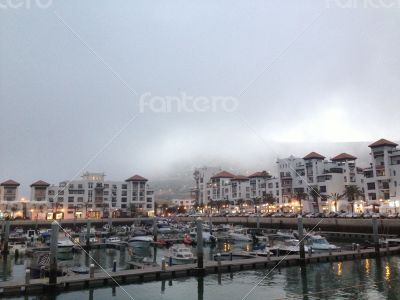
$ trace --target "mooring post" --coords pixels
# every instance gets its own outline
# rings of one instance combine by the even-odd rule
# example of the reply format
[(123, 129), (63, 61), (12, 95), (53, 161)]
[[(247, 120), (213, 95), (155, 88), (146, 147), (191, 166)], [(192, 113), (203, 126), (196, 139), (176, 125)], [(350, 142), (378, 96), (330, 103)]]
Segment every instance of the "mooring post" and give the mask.
[(45, 266), (41, 266), (40, 269), (40, 278), (44, 278), (45, 276)]
[(26, 269), (25, 276), (25, 284), (27, 284), (27, 286), (30, 282), (30, 269)]
[(201, 270), (203, 270), (204, 266), (203, 259), (204, 254), (203, 247), (203, 230), (202, 219), (199, 217), (196, 222), (197, 228), (197, 268)]
[(161, 261), (161, 270), (164, 271), (166, 270), (166, 262), (164, 256)]
[(109, 232), (111, 235), (112, 231), (112, 218), (109, 216), (108, 220)]
[(373, 236), (375, 251), (378, 256), (379, 254), (380, 247), (379, 243), (379, 239), (378, 226), (377, 218), (374, 216), (372, 219), (373, 232)]
[(355, 251), (356, 249), (356, 243), (352, 243), (352, 251)]
[(329, 256), (332, 256), (332, 248), (329, 248)]
[(51, 231), (50, 252), (50, 261), (49, 280), (49, 284), (56, 284), (57, 282), (57, 260), (58, 240), (58, 235), (59, 227), (57, 221), (53, 221), (51, 225)]
[(5, 223), (5, 229), (4, 236), (3, 249), (2, 253), (6, 255), (9, 253), (9, 249), (8, 244), (9, 240), (10, 228), (10, 222), (8, 219)]
[(303, 234), (303, 220), (301, 215), (299, 215), (297, 220), (299, 240), (299, 246), (300, 260), (304, 262), (305, 256), (304, 242), (303, 239), (304, 239)]
[(157, 242), (158, 227), (157, 226), (157, 217), (154, 217), (153, 220), (153, 238), (154, 242)]
[(94, 278), (94, 264), (90, 264), (89, 271), (90, 278)]
[(389, 255), (390, 251), (389, 242), (386, 242), (386, 255)]
[(88, 251), (90, 248), (90, 232), (91, 226), (91, 222), (88, 218), (87, 224), (86, 237), (86, 247)]
[(356, 249), (358, 254), (360, 254), (361, 249), (360, 248), (360, 244), (356, 244)]
[(270, 261), (271, 257), (270, 256), (270, 251), (268, 248), (267, 253), (267, 261)]
[(113, 262), (113, 272), (116, 272), (117, 267), (117, 263), (115, 259)]
[(221, 267), (221, 253), (217, 253), (217, 259), (218, 267)]
[(312, 247), (308, 247), (308, 255), (311, 259), (312, 255)]
[(212, 213), (210, 213), (209, 216), (209, 228), (210, 226), (209, 231), (211, 236), (213, 234), (212, 225), (213, 227), (212, 218)]
[(258, 231), (260, 228), (260, 218), (259, 209), (257, 205), (256, 207), (256, 225), (258, 227), (256, 227)]

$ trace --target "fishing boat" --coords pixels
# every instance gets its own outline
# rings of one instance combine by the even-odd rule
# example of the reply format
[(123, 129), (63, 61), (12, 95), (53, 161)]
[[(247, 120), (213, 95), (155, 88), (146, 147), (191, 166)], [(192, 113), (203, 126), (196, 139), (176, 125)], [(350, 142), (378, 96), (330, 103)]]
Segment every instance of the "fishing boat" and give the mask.
[(130, 247), (137, 248), (146, 248), (150, 246), (150, 245), (154, 240), (152, 236), (151, 236), (145, 235), (147, 236), (134, 236), (128, 239), (128, 244)]
[(196, 259), (193, 254), (188, 247), (180, 245), (175, 245), (177, 246), (172, 246), (169, 250), (169, 252), (165, 257), (168, 262), (172, 265), (192, 264), (196, 262)]

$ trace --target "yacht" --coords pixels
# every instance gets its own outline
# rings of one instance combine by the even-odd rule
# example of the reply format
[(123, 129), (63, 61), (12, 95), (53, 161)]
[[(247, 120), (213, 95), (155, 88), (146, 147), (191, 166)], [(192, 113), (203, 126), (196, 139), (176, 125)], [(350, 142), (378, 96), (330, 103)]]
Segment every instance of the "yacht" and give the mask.
[(306, 245), (312, 248), (312, 250), (319, 251), (340, 250), (340, 247), (337, 246), (329, 243), (326, 238), (319, 235), (311, 235), (307, 238)]
[(169, 253), (165, 256), (166, 259), (169, 263), (171, 265), (192, 264), (196, 262), (196, 259), (191, 251), (188, 247), (180, 245), (175, 245), (177, 246), (173, 246), (169, 249)]
[(253, 240), (251, 236), (247, 234), (247, 229), (245, 228), (234, 228), (233, 230), (228, 233), (228, 237), (230, 240), (237, 241), (246, 242), (250, 242)]
[(63, 239), (59, 240), (57, 245), (58, 247), (58, 253), (67, 253), (72, 252), (74, 245), (74, 244), (71, 240), (66, 238), (67, 239)]
[(152, 236), (133, 236), (128, 239), (128, 244), (130, 247), (137, 248), (148, 248), (150, 245), (154, 240)]
[[(292, 234), (284, 234), (280, 233), (272, 237), (270, 250), (276, 252), (278, 252), (282, 254), (298, 254), (300, 251), (300, 245), (299, 247), (300, 242), (299, 240), (294, 238)], [(308, 246), (304, 245), (305, 252), (308, 252)]]

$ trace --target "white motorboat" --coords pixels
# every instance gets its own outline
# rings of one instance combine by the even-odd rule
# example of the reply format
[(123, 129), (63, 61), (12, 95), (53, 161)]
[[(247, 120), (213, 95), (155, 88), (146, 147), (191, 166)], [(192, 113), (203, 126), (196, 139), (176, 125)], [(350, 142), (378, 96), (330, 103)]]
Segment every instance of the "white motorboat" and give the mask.
[[(281, 240), (276, 240), (274, 241), (274, 245), (270, 250), (280, 251), (279, 252), (279, 253), (286, 254), (298, 254), (300, 251), (300, 244), (299, 240), (295, 239), (285, 239)], [(306, 252), (308, 252), (309, 248), (308, 246), (304, 246), (305, 253)]]
[(311, 250), (319, 251), (323, 251), (336, 250), (336, 251), (340, 250), (340, 247), (337, 246), (329, 243), (326, 239), (326, 238), (319, 235), (311, 235), (307, 237), (307, 246), (311, 247), (313, 249)]
[(250, 242), (253, 240), (251, 236), (247, 234), (247, 229), (245, 228), (234, 228), (233, 230), (228, 233), (228, 238), (231, 240), (245, 242)]
[[(203, 231), (202, 234), (203, 242), (206, 243), (213, 243), (217, 242), (217, 238), (213, 235), (210, 233), (206, 231)], [(190, 232), (189, 234), (194, 241), (197, 241), (197, 233), (196, 228), (193, 228)]]
[(71, 240), (66, 238), (66, 239), (59, 240), (57, 245), (58, 247), (58, 253), (68, 253), (72, 252), (74, 245), (74, 244)]
[(180, 245), (170, 247), (169, 254), (165, 255), (166, 260), (170, 263), (168, 264), (174, 265), (191, 264), (196, 262), (196, 259), (191, 251), (188, 247)]
[(118, 237), (109, 237), (111, 238), (107, 238), (106, 241), (108, 243), (113, 243), (118, 244), (116, 243), (121, 243), (121, 239)]
[(150, 245), (154, 240), (152, 236), (133, 236), (135, 237), (130, 237), (128, 241), (128, 245), (134, 248), (146, 248), (150, 246)]
[(26, 243), (22, 241), (16, 241), (14, 242), (9, 242), (9, 253), (12, 255), (23, 255), (26, 253), (27, 247)]

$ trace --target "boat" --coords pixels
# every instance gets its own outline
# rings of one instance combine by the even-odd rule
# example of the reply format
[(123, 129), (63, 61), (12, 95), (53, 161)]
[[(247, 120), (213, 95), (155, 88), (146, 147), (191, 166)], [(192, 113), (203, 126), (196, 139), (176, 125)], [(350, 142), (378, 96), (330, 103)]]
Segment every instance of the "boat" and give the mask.
[(193, 254), (188, 247), (180, 245), (175, 245), (177, 246), (172, 246), (169, 250), (169, 254), (165, 255), (166, 260), (168, 261), (170, 265), (174, 265), (191, 264), (196, 262), (196, 259)]
[(312, 248), (312, 250), (317, 251), (341, 250), (339, 249), (341, 248), (337, 246), (329, 243), (326, 238), (319, 235), (310, 235), (309, 237), (308, 235), (306, 242), (307, 246)]
[(10, 241), (8, 246), (9, 252), (12, 255), (22, 255), (26, 254), (27, 248), (27, 246), (25, 242), (21, 241), (16, 241), (12, 242)]
[[(274, 245), (275, 246), (271, 247), (271, 250), (276, 252), (279, 251), (279, 253), (284, 254), (298, 254), (300, 251), (300, 241), (296, 239), (285, 239), (287, 238), (280, 240), (276, 240), (274, 241)], [(304, 246), (305, 253), (306, 252), (310, 251), (308, 246)]]
[(187, 234), (185, 234), (183, 239), (183, 243), (186, 245), (194, 245), (197, 243)]
[(58, 253), (68, 253), (72, 252), (74, 245), (74, 244), (71, 240), (67, 239), (61, 239), (63, 240), (59, 240), (57, 245), (58, 247)]
[(154, 240), (152, 236), (134, 236), (128, 239), (128, 244), (130, 247), (137, 248), (146, 248), (150, 246), (150, 245)]
[(106, 243), (121, 243), (121, 239), (118, 237), (111, 237), (106, 239)]
[(230, 240), (244, 242), (250, 242), (253, 240), (252, 237), (247, 234), (247, 229), (245, 228), (234, 228), (233, 230), (228, 233), (228, 237)]
[[(216, 236), (215, 236), (210, 233), (206, 231), (203, 231), (202, 233), (203, 243), (216, 243), (217, 241), (217, 240)], [(190, 236), (193, 240), (197, 241), (197, 233), (196, 228), (193, 228), (190, 232)]]

